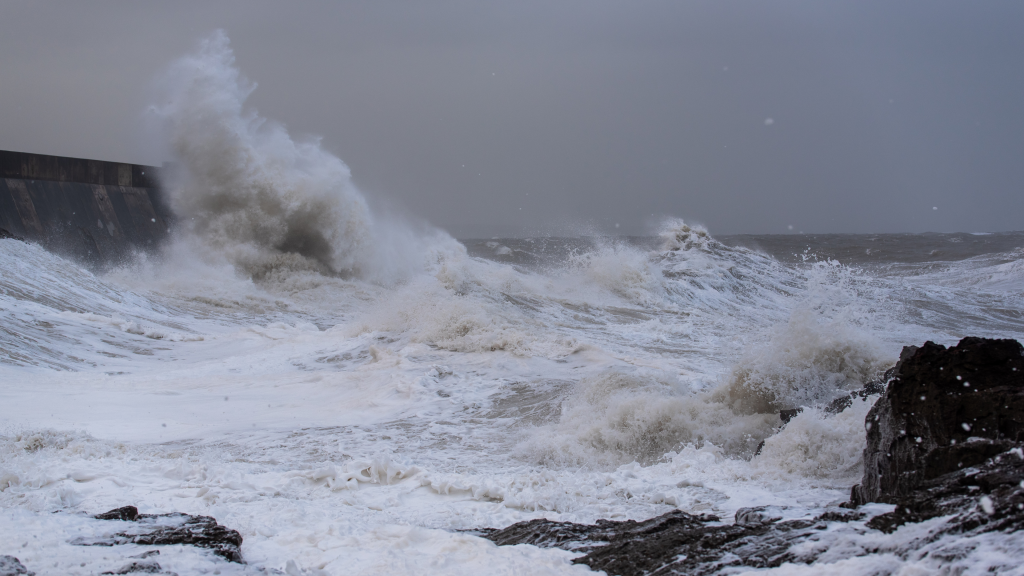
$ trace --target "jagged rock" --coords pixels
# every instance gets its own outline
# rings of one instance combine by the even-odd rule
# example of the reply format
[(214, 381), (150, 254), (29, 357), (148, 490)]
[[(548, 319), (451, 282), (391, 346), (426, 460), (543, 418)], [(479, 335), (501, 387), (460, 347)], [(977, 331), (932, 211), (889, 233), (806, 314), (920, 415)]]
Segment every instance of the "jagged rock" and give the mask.
[[(890, 368), (881, 379), (869, 382), (862, 388), (845, 395), (834, 399), (823, 409), (825, 413), (834, 415), (840, 413), (852, 405), (853, 399), (864, 398), (869, 396), (882, 394), (886, 388), (885, 382), (889, 381), (892, 376), (894, 369)], [(916, 347), (905, 347), (905, 349), (910, 348), (916, 349)]]
[(126, 506), (120, 508), (114, 509), (102, 514), (95, 515), (94, 518), (102, 520), (111, 520), (134, 521), (140, 516), (137, 508), (133, 506)]
[(148, 514), (139, 514), (135, 506), (127, 506), (94, 516), (98, 519), (131, 522), (130, 528), (107, 537), (96, 539), (74, 539), (71, 544), (94, 546), (110, 546), (127, 544), (148, 545), (165, 545), (182, 544), (211, 549), (214, 553), (232, 562), (244, 563), (240, 550), (243, 539), (237, 531), (219, 525), (214, 518), (206, 516), (194, 516), (178, 513), (152, 515)]
[[(543, 547), (557, 547), (586, 554), (573, 561), (613, 575), (703, 575), (775, 567), (784, 563), (811, 564), (827, 553), (832, 562), (848, 554), (872, 554), (868, 549), (827, 552), (828, 547), (815, 545), (832, 523), (841, 523), (849, 535), (875, 530), (891, 533), (903, 525), (945, 516), (944, 522), (929, 525), (927, 540), (934, 543), (947, 533), (967, 537), (989, 532), (1014, 533), (1024, 530), (1024, 349), (1017, 341), (966, 338), (950, 350), (930, 342), (919, 348), (906, 346), (898, 364), (885, 375), (886, 388), (880, 381), (833, 402), (830, 408), (839, 413), (855, 398), (884, 393), (866, 417), (867, 441), (864, 482), (853, 490), (854, 502), (811, 519), (781, 520), (780, 510), (767, 506), (737, 510), (733, 525), (723, 525), (714, 517), (697, 517), (678, 510), (650, 520), (618, 522), (599, 520), (594, 526), (536, 520), (478, 533), (500, 545), (527, 543)], [(870, 517), (856, 505), (870, 502), (897, 504), (893, 511)], [(917, 554), (921, 541), (915, 539), (889, 551), (901, 558)], [(947, 559), (963, 552), (956, 543), (950, 549), (937, 548), (931, 553)]]
[(802, 412), (803, 408), (796, 408), (792, 409), (781, 410), (779, 414), (780, 419), (783, 423), (787, 423), (793, 418), (797, 415)]
[(869, 412), (866, 422), (867, 444), (864, 454), (865, 470), (862, 483), (853, 489), (851, 497), (854, 503), (877, 502), (896, 503), (927, 481), (958, 470), (979, 464), (1024, 442), (1024, 350), (1017, 341), (965, 338), (956, 346), (948, 349), (930, 341), (901, 361), (884, 394)]
[[(823, 410), (826, 414), (833, 415), (839, 414), (851, 406), (854, 399), (863, 398), (873, 395), (879, 395), (885, 391), (885, 383), (891, 378), (899, 363), (894, 367), (886, 371), (882, 379), (869, 382), (862, 388), (836, 398), (826, 405)], [(787, 424), (795, 417), (804, 411), (803, 407), (780, 410), (779, 415), (783, 425)], [(754, 455), (760, 455), (765, 445), (765, 440), (761, 440), (755, 450)], [(917, 350), (917, 347), (909, 346), (904, 348), (904, 354), (910, 349)], [(901, 363), (903, 357), (901, 354)]]
[[(896, 366), (887, 370), (881, 379), (868, 382), (861, 388), (838, 397), (829, 402), (822, 411), (831, 415), (839, 414), (852, 405), (854, 399), (862, 399), (869, 396), (882, 394), (886, 388), (886, 384), (893, 376), (900, 363), (896, 363)], [(779, 416), (784, 425), (803, 411), (803, 406), (791, 409), (781, 410)], [(904, 354), (911, 349), (916, 351), (917, 347), (909, 346), (904, 348)], [(901, 354), (901, 363), (904, 356)]]
[(770, 507), (740, 510), (746, 522), (729, 525), (719, 524), (715, 516), (695, 516), (677, 510), (643, 522), (629, 521), (617, 522), (602, 520), (594, 525), (586, 525), (538, 520), (519, 523), (483, 536), (500, 545), (531, 544), (542, 547), (555, 547), (587, 554), (572, 561), (612, 575), (627, 576), (641, 575), (664, 576), (672, 574), (703, 575), (716, 573), (727, 568), (770, 568), (794, 561), (809, 562), (815, 557), (804, 554), (799, 559), (790, 551), (793, 546), (826, 529), (828, 522), (853, 520), (862, 518), (857, 513), (845, 510), (833, 510), (817, 518), (781, 521)]
[(1000, 531), (1011, 532), (1024, 530), (1024, 451), (1016, 448), (991, 459), (979, 466), (958, 470), (924, 482), (912, 493), (896, 500), (897, 508), (892, 512), (877, 516), (868, 521), (866, 526), (890, 533), (903, 524), (922, 521), (941, 516), (953, 516), (938, 532), (965, 534)]
[(740, 508), (735, 514), (735, 518), (734, 523), (742, 526), (755, 526), (772, 523), (782, 519), (778, 507), (762, 506), (761, 507), (745, 508)]
[(0, 555), (0, 576), (35, 576), (35, 572), (29, 570), (15, 557), (7, 555)]
[[(929, 529), (928, 541), (935, 541), (945, 534), (971, 536), (986, 532), (1017, 532), (1024, 528), (1024, 452), (1015, 449), (990, 460), (980, 467), (959, 470), (931, 481), (900, 502), (894, 511), (871, 518), (865, 523), (866, 514), (860, 510), (830, 509), (813, 519), (779, 520), (779, 511), (771, 507), (738, 509), (734, 525), (724, 525), (707, 516), (697, 517), (678, 510), (650, 520), (617, 522), (603, 520), (594, 525), (536, 520), (519, 523), (502, 530), (488, 531), (482, 535), (500, 545), (525, 544), (565, 549), (586, 554), (573, 560), (610, 575), (629, 576), (707, 575), (776, 567), (785, 563), (812, 564), (824, 554), (832, 554), (827, 547), (815, 545), (832, 523), (850, 524), (849, 533), (860, 533), (872, 529), (889, 532), (908, 522), (919, 522), (941, 516), (952, 516), (946, 522)], [(906, 547), (888, 551), (902, 557), (915, 554), (919, 541), (911, 540)], [(852, 547), (849, 556), (859, 555)], [(870, 554), (872, 550), (862, 550), (859, 554)]]
[(693, 530), (703, 527), (705, 522), (719, 520), (712, 516), (695, 516), (679, 511), (675, 511), (644, 522), (599, 520), (596, 525), (585, 525), (566, 522), (555, 522), (541, 519), (517, 523), (504, 529), (491, 532), (484, 537), (500, 545), (508, 545), (526, 543), (545, 548), (553, 547), (580, 552), (585, 552), (607, 545), (611, 540), (624, 535), (636, 537), (662, 531), (670, 528), (686, 530)]

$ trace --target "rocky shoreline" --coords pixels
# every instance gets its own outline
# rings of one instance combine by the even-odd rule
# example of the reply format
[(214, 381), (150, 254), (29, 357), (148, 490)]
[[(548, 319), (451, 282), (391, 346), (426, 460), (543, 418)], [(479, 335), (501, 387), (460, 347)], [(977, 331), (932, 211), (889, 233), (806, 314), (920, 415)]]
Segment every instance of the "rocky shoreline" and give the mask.
[[(812, 519), (784, 520), (770, 507), (740, 509), (730, 525), (713, 516), (695, 516), (678, 510), (643, 522), (600, 521), (593, 526), (535, 519), (481, 534), (499, 545), (530, 544), (584, 553), (573, 561), (618, 576), (687, 574), (701, 575), (746, 568), (771, 568), (788, 563), (809, 565), (819, 561), (835, 562), (851, 557), (882, 553), (903, 557), (933, 553), (928, 549), (948, 534), (965, 539), (991, 532), (1024, 539), (1024, 442), (1024, 349), (1017, 341), (964, 338), (956, 347), (946, 348), (928, 341), (921, 347), (906, 347), (898, 364), (888, 374), (886, 386), (857, 392), (853, 396), (882, 392), (866, 419), (865, 472), (861, 483), (853, 488), (851, 501)], [(846, 532), (848, 541), (871, 541), (870, 532), (892, 533), (911, 523), (921, 529), (906, 538), (836, 550), (834, 534)], [(938, 546), (934, 551), (950, 562), (970, 550)], [(837, 413), (849, 406), (851, 397), (843, 396), (828, 406)], [(1016, 564), (990, 567), (994, 571), (1020, 567)]]
[[(850, 501), (812, 518), (783, 520), (783, 511), (770, 506), (739, 509), (730, 525), (715, 516), (691, 514), (678, 510), (641, 522), (600, 520), (594, 526), (536, 519), (499, 529), (473, 531), (499, 545), (529, 544), (581, 553), (573, 562), (614, 575), (703, 575), (794, 564), (808, 567), (871, 555), (881, 558), (878, 573), (886, 573), (885, 559), (952, 562), (971, 553), (985, 535), (1016, 540), (1024, 550), (1024, 381), (1024, 348), (1016, 341), (966, 338), (951, 349), (929, 342), (920, 347), (906, 347), (897, 365), (887, 372), (885, 380), (834, 400), (825, 410), (834, 414), (849, 408), (853, 398), (879, 395), (865, 422), (866, 440), (863, 481), (852, 489)], [(93, 517), (119, 523), (115, 531), (102, 538), (70, 542), (78, 546), (160, 545), (181, 544), (207, 549), (229, 562), (242, 563), (240, 533), (218, 524), (213, 517), (178, 514), (147, 515), (128, 505)], [(136, 557), (124, 557), (125, 565), (109, 574), (165, 573), (156, 560), (160, 550), (154, 549)], [(13, 556), (0, 556), (0, 576), (30, 576), (34, 573)], [(995, 573), (1022, 569), (1017, 559), (993, 558), (986, 569)], [(782, 414), (784, 422), (796, 413)]]
[[(184, 545), (209, 550), (215, 555), (233, 563), (244, 564), (240, 549), (243, 539), (237, 531), (218, 524), (214, 518), (207, 516), (194, 516), (180, 513), (160, 514), (140, 514), (136, 506), (126, 506), (93, 516), (94, 519), (116, 522), (117, 531), (97, 538), (76, 538), (69, 543), (78, 546), (91, 546), (114, 547), (125, 545), (148, 546)], [(178, 576), (173, 572), (165, 571), (158, 562), (160, 549), (154, 548), (133, 556), (123, 556), (121, 567), (100, 574), (129, 574), (140, 573)], [(15, 556), (0, 556), (0, 576), (34, 576), (34, 572), (25, 567)]]

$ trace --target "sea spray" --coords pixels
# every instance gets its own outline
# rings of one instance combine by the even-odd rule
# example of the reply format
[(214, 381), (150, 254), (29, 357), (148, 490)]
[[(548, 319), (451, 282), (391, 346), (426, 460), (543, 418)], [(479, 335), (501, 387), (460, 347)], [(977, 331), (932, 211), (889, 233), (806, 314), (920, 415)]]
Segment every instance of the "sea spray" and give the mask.
[[(0, 531), (33, 566), (85, 567), (95, 573), (117, 569), (67, 543), (90, 530), (88, 515), (129, 503), (160, 511), (206, 514), (241, 530), (252, 570), (296, 564), (351, 573), (400, 572), (413, 565), (440, 574), (461, 563), (527, 572), (546, 561), (553, 571), (571, 572), (570, 557), (531, 547), (495, 548), (460, 530), (502, 526), (536, 517), (593, 524), (600, 519), (646, 519), (675, 509), (730, 518), (742, 506), (773, 505), (792, 517), (816, 515), (846, 497), (861, 468), (864, 415), (871, 397), (835, 416), (815, 407), (893, 363), (903, 343), (946, 338), (939, 327), (955, 314), (959, 326), (1021, 337), (1021, 320), (1002, 311), (1019, 308), (1018, 283), (976, 291), (965, 279), (981, 274), (1019, 276), (1019, 254), (1003, 251), (951, 266), (939, 277), (928, 266), (895, 277), (834, 263), (791, 264), (710, 238), (666, 248), (654, 237), (630, 244), (609, 238), (563, 259), (578, 265), (538, 269), (441, 251), (406, 281), (393, 286), (321, 273), (317, 267), (287, 272), (280, 268), (257, 282), (233, 274), (230, 262), (214, 266), (195, 261), (183, 243), (142, 276), (123, 270), (97, 275), (28, 243), (0, 240), (0, 260), (17, 274), (0, 276), (0, 300), (4, 420), (0, 435)], [(205, 559), (168, 554), (160, 561), (184, 574), (213, 568)], [(774, 409), (799, 405), (806, 409), (784, 425)], [(773, 400), (756, 406), (741, 405), (757, 390), (772, 392)], [(872, 534), (834, 535), (837, 549)], [(741, 372), (750, 386), (735, 387), (736, 399), (725, 395)]]
[(195, 250), (208, 259), (225, 259), (248, 277), (259, 280), (305, 270), (327, 275), (356, 276), (387, 282), (409, 275), (409, 268), (421, 267), (433, 247), (448, 251), (456, 243), (447, 235), (426, 225), (415, 226), (392, 215), (372, 215), (366, 200), (352, 182), (350, 170), (340, 159), (323, 149), (318, 138), (293, 139), (284, 126), (259, 114), (245, 103), (257, 86), (245, 78), (235, 65), (235, 56), (224, 31), (220, 30), (201, 42), (196, 52), (174, 62), (159, 81), (162, 98), (152, 110), (162, 120), (163, 136), (176, 164), (168, 173), (166, 185), (171, 207), (179, 219), (179, 241), (192, 242)]

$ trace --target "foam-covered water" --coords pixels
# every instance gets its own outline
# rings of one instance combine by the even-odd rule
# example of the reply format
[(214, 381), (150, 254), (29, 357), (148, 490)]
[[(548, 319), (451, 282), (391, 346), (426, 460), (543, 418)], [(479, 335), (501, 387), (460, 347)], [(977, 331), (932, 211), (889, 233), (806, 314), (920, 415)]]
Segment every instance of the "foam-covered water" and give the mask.
[[(455, 241), (442, 231), (408, 225), (371, 210), (342, 163), (311, 140), (300, 142), (243, 106), (253, 86), (240, 78), (225, 36), (217, 35), (171, 69), (160, 114), (180, 169), (168, 188), (179, 223), (172, 244), (126, 267), (97, 274), (31, 244), (0, 239), (0, 527), (0, 554), (14, 554), (39, 574), (85, 574), (106, 570), (101, 553), (67, 545), (74, 537), (98, 530), (85, 515), (132, 503), (144, 511), (207, 514), (242, 532), (247, 566), (224, 565), (201, 553), (160, 556), (165, 568), (185, 573), (288, 569), (293, 573), (581, 573), (567, 552), (522, 546), (501, 548), (463, 531), (538, 517), (582, 522), (649, 517), (677, 508), (729, 517), (740, 506), (773, 504), (798, 518), (845, 499), (860, 474), (866, 400), (833, 417), (819, 407), (877, 376), (894, 362), (902, 346), (932, 340), (949, 345), (964, 336), (1024, 337), (1024, 234), (713, 237), (701, 228), (667, 218), (658, 234), (643, 238), (546, 238)], [(884, 552), (927, 528), (904, 528), (889, 542), (865, 529), (827, 533), (837, 550), (876, 549), (866, 560), (837, 552), (826, 569), (860, 574), (931, 569), (930, 557), (903, 558)], [(981, 542), (928, 542), (938, 559), (945, 546), (968, 550), (957, 557), (969, 574), (1014, 553), (1021, 543), (995, 535)], [(783, 427), (780, 409), (807, 408)]]

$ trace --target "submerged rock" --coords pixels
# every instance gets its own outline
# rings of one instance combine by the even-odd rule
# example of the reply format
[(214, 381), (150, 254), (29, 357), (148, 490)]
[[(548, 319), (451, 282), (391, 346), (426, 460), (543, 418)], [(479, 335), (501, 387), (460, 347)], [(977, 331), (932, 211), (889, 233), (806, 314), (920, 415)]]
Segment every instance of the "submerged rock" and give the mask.
[(115, 571), (104, 572), (100, 574), (109, 575), (142, 574), (165, 574), (169, 575), (177, 573), (164, 572), (159, 563), (152, 561), (141, 560), (143, 561), (134, 561)]
[[(953, 534), (954, 542), (947, 548), (940, 544), (930, 552), (943, 565), (970, 552), (971, 545), (960, 545), (961, 539), (987, 533), (1013, 534), (1024, 529), (1024, 349), (1017, 341), (966, 338), (950, 349), (929, 342), (921, 347), (906, 347), (898, 363), (886, 376), (887, 386), (873, 385), (834, 401), (829, 411), (837, 413), (849, 406), (853, 398), (883, 393), (866, 418), (865, 472), (862, 484), (853, 488), (853, 502), (811, 519), (782, 520), (782, 511), (774, 506), (738, 509), (733, 525), (722, 524), (716, 517), (691, 515), (678, 510), (643, 522), (600, 520), (594, 525), (535, 520), (481, 533), (499, 545), (524, 543), (584, 553), (573, 561), (613, 575), (701, 575), (780, 566), (784, 563), (811, 564), (881, 552), (870, 547), (847, 546), (834, 549), (825, 543), (825, 535), (843, 532), (853, 538), (876, 530), (890, 534), (904, 525), (945, 517), (924, 527), (925, 540), (910, 538), (894, 542), (884, 553), (900, 558), (922, 560), (921, 546)], [(858, 508), (870, 501), (896, 505), (890, 512), (888, 507)]]
[(0, 576), (35, 576), (35, 572), (29, 571), (16, 557), (5, 555), (0, 555)]
[[(873, 395), (880, 395), (885, 391), (886, 387), (885, 382), (889, 381), (894, 373), (894, 369), (889, 369), (882, 378), (883, 379), (869, 382), (862, 388), (840, 397), (836, 398), (824, 407), (824, 413), (832, 415), (838, 414), (850, 407), (855, 399), (863, 399)], [(917, 348), (915, 347), (905, 347), (908, 348)]]
[(148, 545), (168, 545), (181, 544), (210, 549), (216, 554), (232, 562), (244, 563), (240, 550), (243, 539), (237, 531), (218, 524), (214, 518), (206, 516), (194, 516), (181, 513), (159, 514), (140, 514), (135, 506), (127, 506), (94, 516), (97, 519), (130, 522), (130, 526), (125, 530), (106, 537), (94, 539), (76, 539), (70, 543), (77, 545), (92, 546), (111, 546), (127, 544)]

